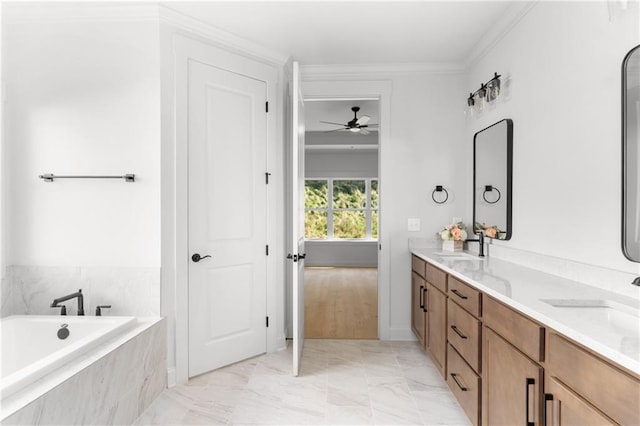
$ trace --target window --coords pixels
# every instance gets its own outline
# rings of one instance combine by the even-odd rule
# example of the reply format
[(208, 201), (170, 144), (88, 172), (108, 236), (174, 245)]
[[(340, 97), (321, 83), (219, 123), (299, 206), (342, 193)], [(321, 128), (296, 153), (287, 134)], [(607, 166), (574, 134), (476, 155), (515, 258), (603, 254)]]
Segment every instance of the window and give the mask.
[(307, 179), (305, 186), (305, 239), (378, 239), (378, 179)]

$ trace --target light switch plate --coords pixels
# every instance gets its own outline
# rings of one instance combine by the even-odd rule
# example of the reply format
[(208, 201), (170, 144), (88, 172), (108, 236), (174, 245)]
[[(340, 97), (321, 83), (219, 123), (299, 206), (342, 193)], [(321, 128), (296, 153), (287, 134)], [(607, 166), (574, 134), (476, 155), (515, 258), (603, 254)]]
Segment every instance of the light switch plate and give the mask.
[(421, 227), (421, 223), (420, 218), (408, 218), (408, 223), (407, 227), (408, 231), (417, 232), (415, 231), (420, 231)]

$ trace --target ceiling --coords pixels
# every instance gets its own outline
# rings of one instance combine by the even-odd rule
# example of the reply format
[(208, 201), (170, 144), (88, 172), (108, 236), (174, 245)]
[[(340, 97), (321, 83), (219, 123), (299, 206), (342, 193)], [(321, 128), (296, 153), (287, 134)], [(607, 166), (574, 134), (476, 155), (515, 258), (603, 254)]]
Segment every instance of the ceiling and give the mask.
[(303, 65), (352, 64), (438, 64), (463, 63), (477, 42), (503, 18), (513, 1), (423, 1), (174, 1), (162, 2), (164, 6), (209, 24), (217, 28), (281, 54), (285, 57), (291, 56)]

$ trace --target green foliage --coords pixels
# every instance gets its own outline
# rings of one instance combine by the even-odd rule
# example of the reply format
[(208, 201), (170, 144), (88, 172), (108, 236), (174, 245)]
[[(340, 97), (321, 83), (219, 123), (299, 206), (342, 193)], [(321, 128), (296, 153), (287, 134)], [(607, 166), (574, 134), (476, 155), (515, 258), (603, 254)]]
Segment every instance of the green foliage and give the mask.
[[(365, 211), (367, 199), (365, 180), (334, 180), (333, 185), (333, 238), (361, 239), (366, 237), (366, 215)], [(328, 221), (327, 217), (328, 201), (328, 182), (324, 180), (307, 180), (305, 187), (305, 237), (309, 239), (325, 239), (328, 235)], [(378, 180), (371, 180), (371, 209), (378, 209)], [(372, 238), (378, 238), (378, 210), (372, 210)], [(363, 209), (361, 210), (340, 210), (342, 209)]]

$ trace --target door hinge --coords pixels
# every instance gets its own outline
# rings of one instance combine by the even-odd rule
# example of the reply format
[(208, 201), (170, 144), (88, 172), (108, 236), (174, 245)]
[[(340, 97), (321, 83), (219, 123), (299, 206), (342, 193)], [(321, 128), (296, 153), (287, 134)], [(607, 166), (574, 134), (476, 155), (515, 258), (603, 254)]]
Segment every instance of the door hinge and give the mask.
[(266, 245), (266, 254), (268, 257), (269, 253), (269, 245)]
[(269, 327), (269, 318), (267, 315), (266, 320), (266, 327)]
[(267, 114), (269, 111), (269, 103), (268, 100), (265, 104), (265, 109)]
[(269, 179), (271, 175), (271, 173), (267, 172), (265, 172), (265, 178), (266, 184), (269, 184)]

